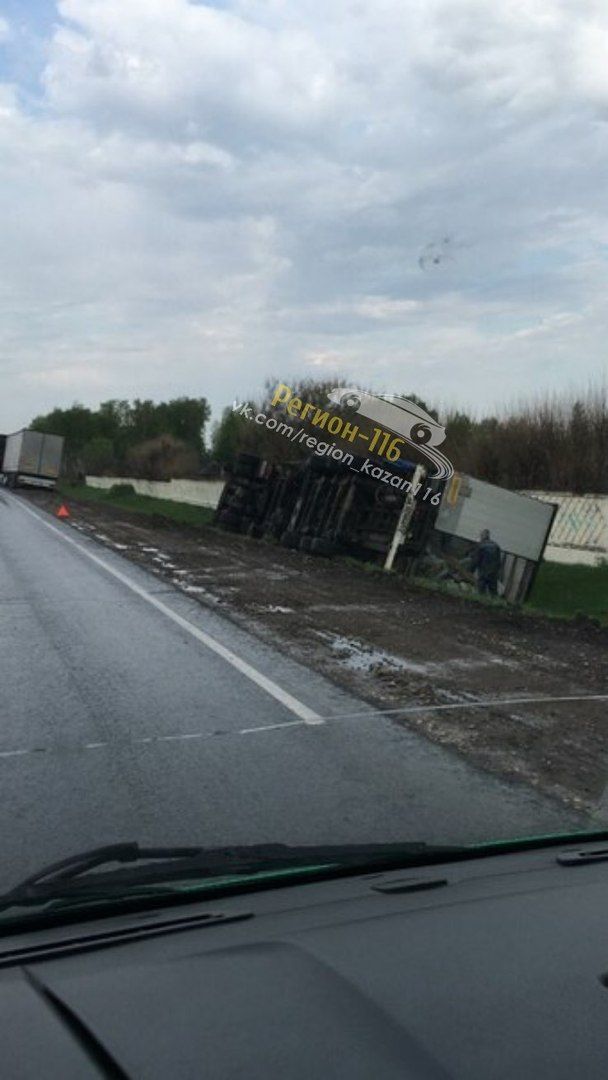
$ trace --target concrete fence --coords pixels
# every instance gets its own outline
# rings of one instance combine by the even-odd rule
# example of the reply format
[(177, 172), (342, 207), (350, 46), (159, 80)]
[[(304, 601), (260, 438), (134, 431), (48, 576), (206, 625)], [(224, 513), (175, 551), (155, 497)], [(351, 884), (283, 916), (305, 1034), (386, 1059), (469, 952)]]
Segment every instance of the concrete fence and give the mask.
[(545, 558), (550, 561), (593, 565), (608, 559), (608, 495), (575, 495), (567, 493), (528, 491), (524, 493), (540, 500), (554, 503), (558, 505), (545, 554)]
[(197, 480), (175, 479), (168, 481), (153, 481), (124, 477), (110, 477), (86, 476), (86, 482), (89, 486), (107, 490), (117, 484), (128, 484), (132, 485), (137, 494), (215, 509), (224, 485), (224, 480)]

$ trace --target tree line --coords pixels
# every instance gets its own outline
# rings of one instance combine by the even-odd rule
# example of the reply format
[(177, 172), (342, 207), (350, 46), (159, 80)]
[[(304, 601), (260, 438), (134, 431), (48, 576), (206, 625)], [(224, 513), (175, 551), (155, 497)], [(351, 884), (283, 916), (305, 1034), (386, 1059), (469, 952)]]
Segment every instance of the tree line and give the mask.
[(77, 403), (66, 409), (56, 408), (46, 415), (36, 417), (29, 426), (34, 430), (61, 435), (65, 438), (64, 467), (68, 475), (90, 474), (125, 475), (157, 479), (168, 479), (174, 476), (198, 475), (205, 452), (205, 429), (210, 417), (210, 408), (205, 398), (180, 397), (170, 401), (157, 403), (150, 400), (108, 400), (93, 410)]
[[(446, 437), (441, 449), (459, 471), (513, 490), (539, 490), (608, 494), (608, 395), (605, 388), (592, 389), (576, 397), (549, 398), (511, 408), (498, 415), (476, 418), (465, 412), (453, 410), (443, 414), (414, 394), (405, 392), (403, 396), (415, 402), (446, 427)], [(272, 460), (289, 460), (303, 455), (305, 451), (261, 426), (246, 420), (231, 408), (227, 408), (214, 432), (213, 455), (219, 461), (228, 466), (241, 450)], [(320, 382), (302, 380), (292, 383), (301, 399), (326, 404), (328, 391), (338, 383), (336, 379)], [(277, 383), (268, 382), (265, 395), (253, 404), (269, 416), (271, 411), (268, 406), (271, 389)], [(341, 378), (342, 385), (349, 385), (348, 379)], [(413, 458), (417, 452), (408, 450)]]
[[(110, 400), (93, 409), (77, 404), (35, 418), (29, 427), (65, 436), (66, 443), (65, 464), (68, 474), (107, 474), (162, 479), (200, 475), (201, 468), (228, 468), (242, 451), (273, 461), (289, 461), (305, 456), (306, 450), (262, 426), (250, 422), (229, 406), (212, 431), (210, 450), (206, 448), (205, 438), (211, 410), (205, 398), (182, 397), (166, 402)], [(417, 403), (446, 427), (446, 438), (441, 448), (457, 470), (513, 490), (568, 491), (578, 493), (608, 493), (608, 395), (604, 387), (574, 397), (545, 399), (511, 408), (502, 414), (477, 418), (456, 409), (442, 414), (434, 406), (407, 392), (402, 395)], [(328, 393), (339, 380), (301, 380), (291, 382), (300, 397), (325, 407)], [(269, 400), (276, 381), (269, 381), (255, 406), (270, 416)], [(342, 411), (329, 403), (332, 412)], [(350, 385), (342, 376), (341, 385)]]
[(446, 416), (446, 452), (458, 469), (484, 480), (514, 490), (539, 490), (601, 494), (608, 494), (608, 396), (604, 388), (590, 390), (582, 396), (547, 399), (515, 408), (501, 415), (475, 421), (465, 414), (454, 412)]

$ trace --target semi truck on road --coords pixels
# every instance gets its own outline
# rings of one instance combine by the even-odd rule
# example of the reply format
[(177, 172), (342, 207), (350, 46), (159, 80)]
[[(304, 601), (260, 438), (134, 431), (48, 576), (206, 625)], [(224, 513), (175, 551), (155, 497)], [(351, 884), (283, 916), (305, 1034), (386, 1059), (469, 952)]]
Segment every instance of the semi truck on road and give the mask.
[(64, 439), (60, 436), (23, 429), (4, 437), (4, 450), (0, 457), (3, 483), (11, 489), (22, 485), (53, 488), (60, 473)]

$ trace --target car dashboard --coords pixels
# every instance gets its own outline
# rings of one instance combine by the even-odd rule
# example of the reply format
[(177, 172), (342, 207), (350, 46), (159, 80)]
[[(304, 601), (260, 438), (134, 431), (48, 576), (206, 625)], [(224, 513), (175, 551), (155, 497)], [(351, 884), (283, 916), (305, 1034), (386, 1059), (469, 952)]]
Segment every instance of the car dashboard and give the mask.
[(608, 862), (578, 863), (575, 847), (568, 845), (575, 858), (563, 861), (564, 849), (551, 848), (382, 873), (374, 873), (208, 899), (176, 909), (144, 912), (0, 938), (0, 1039), (4, 1080), (84, 1080), (98, 1076), (175, 1080), (182, 1078), (337, 1078), (387, 1080), (458, 1078), (473, 1080), (604, 1078), (608, 1071)]

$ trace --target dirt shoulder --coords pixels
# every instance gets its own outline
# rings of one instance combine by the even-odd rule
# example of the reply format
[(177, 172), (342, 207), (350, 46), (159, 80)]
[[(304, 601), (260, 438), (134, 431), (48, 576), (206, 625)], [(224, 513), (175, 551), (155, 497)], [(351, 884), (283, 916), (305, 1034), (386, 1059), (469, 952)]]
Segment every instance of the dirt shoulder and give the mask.
[[(608, 781), (608, 701), (590, 700), (590, 695), (608, 694), (608, 631), (583, 622), (564, 622), (480, 605), (415, 586), (397, 575), (386, 575), (347, 560), (319, 558), (288, 550), (275, 543), (250, 539), (210, 526), (195, 528), (96, 504), (70, 501), (71, 518), (65, 527), (73, 527), (165, 579), (203, 605), (211, 606), (378, 708), (389, 710), (392, 722), (414, 728), (432, 741), (451, 747), (487, 771), (525, 782), (577, 809), (594, 811)], [(59, 497), (45, 491), (19, 495), (54, 513)], [(586, 701), (524, 701), (528, 698), (569, 698), (583, 696)]]

